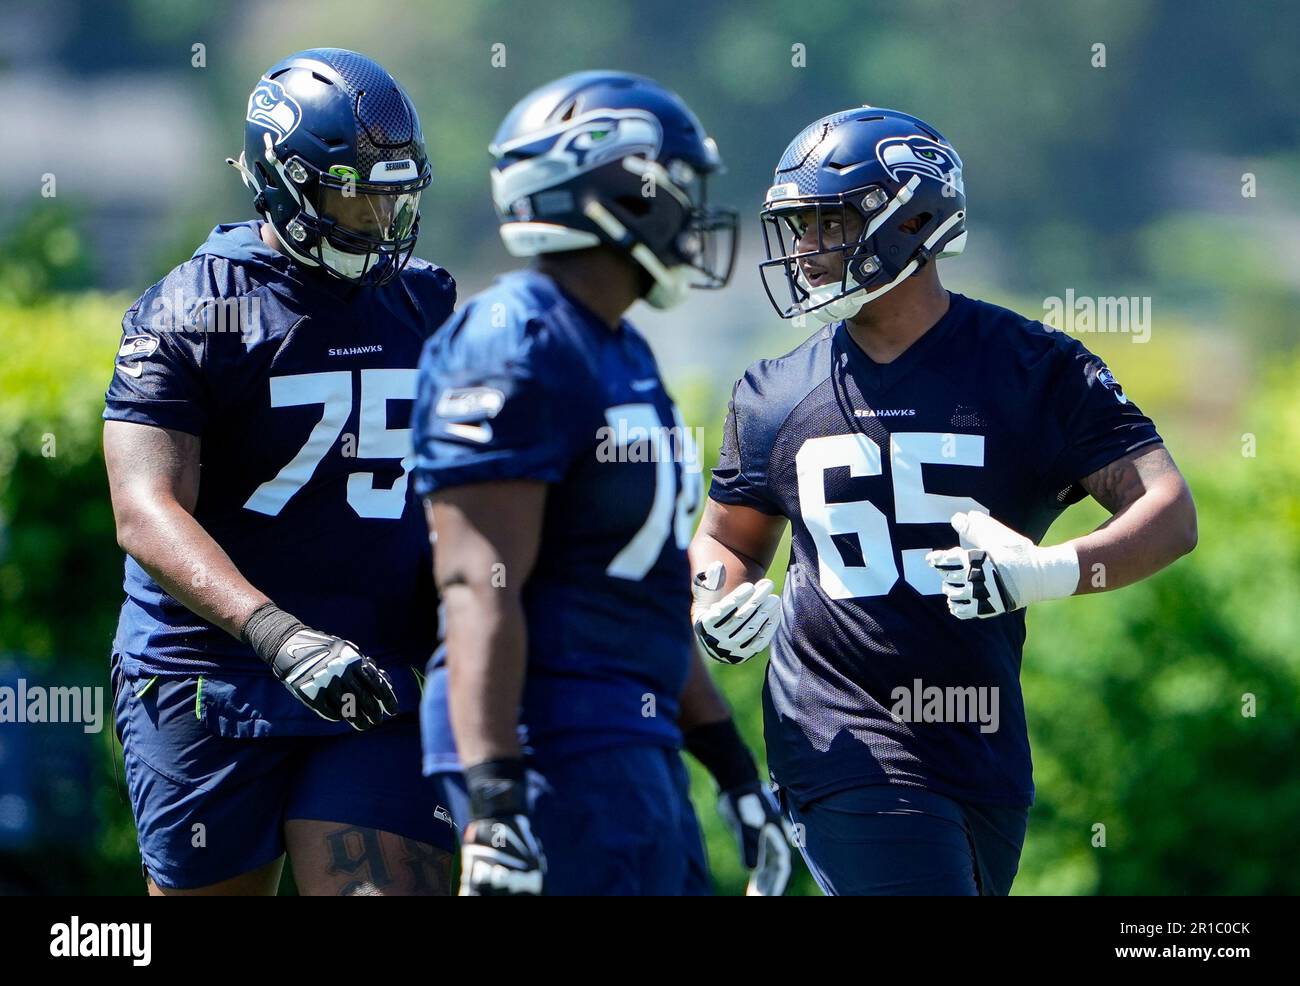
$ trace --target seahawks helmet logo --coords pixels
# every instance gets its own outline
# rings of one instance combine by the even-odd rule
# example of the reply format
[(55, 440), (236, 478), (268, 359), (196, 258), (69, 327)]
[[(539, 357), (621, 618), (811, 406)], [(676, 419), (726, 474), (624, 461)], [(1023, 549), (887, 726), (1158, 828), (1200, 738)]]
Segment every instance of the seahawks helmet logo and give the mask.
[(302, 119), (301, 107), (278, 83), (264, 78), (250, 95), (246, 116), (247, 121), (266, 128), (273, 134), (275, 143), (283, 142), (296, 128)]
[(961, 172), (962, 164), (953, 148), (920, 134), (906, 137), (893, 137), (882, 140), (876, 146), (877, 158), (893, 181), (902, 182), (901, 175), (912, 173), (932, 178), (955, 187), (958, 192), (964, 192)]
[(652, 114), (635, 111), (624, 113), (592, 115), (574, 122), (561, 137), (552, 153), (558, 156), (568, 155), (577, 169), (585, 170), (634, 153), (652, 158), (657, 156), (662, 138), (662, 132), (659, 122)]
[(662, 127), (654, 114), (641, 110), (597, 110), (540, 132), (528, 134), (489, 149), (498, 157), (529, 159), (537, 157), (568, 162), (575, 170), (589, 170), (599, 164), (632, 154), (641, 154), (652, 158), (657, 156), (662, 140)]
[(540, 132), (528, 134), (489, 148), (500, 161), (492, 173), (494, 199), (502, 212), (509, 214), (519, 200), (610, 162), (633, 156), (657, 159), (663, 140), (662, 126), (654, 114), (644, 110), (601, 110), (593, 111)]

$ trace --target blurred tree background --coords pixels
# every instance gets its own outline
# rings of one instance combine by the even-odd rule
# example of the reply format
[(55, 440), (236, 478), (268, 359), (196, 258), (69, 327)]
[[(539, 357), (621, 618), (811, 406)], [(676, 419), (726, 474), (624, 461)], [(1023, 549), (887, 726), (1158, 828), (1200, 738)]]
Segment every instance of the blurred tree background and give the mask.
[[(249, 216), (247, 196), (222, 159), (239, 148), (246, 94), (264, 68), (292, 50), (324, 44), (356, 48), (385, 62), (420, 109), (436, 178), (424, 201), (420, 254), (451, 268), (466, 296), (512, 265), (500, 245), (488, 192), (486, 147), (502, 115), (528, 89), (570, 70), (609, 66), (647, 73), (681, 92), (717, 139), (729, 169), (712, 194), (748, 216), (735, 282), (668, 316), (637, 310), (687, 418), (716, 450), (729, 384), (750, 360), (792, 349), (803, 334), (771, 314), (756, 277), (758, 205), (777, 156), (802, 125), (830, 111), (865, 102), (908, 110), (938, 126), (962, 153), (971, 212), (968, 253), (941, 266), (948, 287), (1042, 317), (1050, 296), (1130, 296), (1151, 299), (1151, 332), (1084, 335), (1158, 424), (1193, 485), (1201, 513), (1201, 547), (1157, 578), (1117, 593), (1043, 605), (1032, 613), (1023, 673), (1039, 789), (1016, 893), (1294, 893), (1300, 890), (1300, 779), (1293, 768), (1300, 742), (1300, 410), (1294, 313), (1300, 292), (1300, 118), (1298, 114), (1300, 6), (1282, 2), (1225, 5), (1204, 0), (1083, 0), (1078, 3), (827, 0), (813, 11), (770, 0), (654, 3), (395, 0), (375, 8), (337, 0), (209, 3), (198, 0), (15, 1), (0, 11), (0, 141), (7, 155), (0, 205), (0, 656), (29, 677), (103, 686), (122, 582), (99, 449), (99, 415), (125, 307), (192, 250), (215, 223)], [(141, 890), (129, 811), (114, 784), (112, 729), (95, 738), (77, 785), (42, 786), (33, 751), (16, 760), (14, 725), (0, 725), (0, 888), (133, 893)], [(717, 673), (750, 740), (761, 749), (761, 662)], [(694, 782), (720, 892), (738, 892), (744, 878), (699, 772)], [(1055, 542), (1095, 526), (1104, 514), (1092, 503), (1071, 509), (1048, 536)], [(71, 833), (42, 820), (72, 814), (80, 821)], [(795, 889), (816, 892), (801, 870)]]

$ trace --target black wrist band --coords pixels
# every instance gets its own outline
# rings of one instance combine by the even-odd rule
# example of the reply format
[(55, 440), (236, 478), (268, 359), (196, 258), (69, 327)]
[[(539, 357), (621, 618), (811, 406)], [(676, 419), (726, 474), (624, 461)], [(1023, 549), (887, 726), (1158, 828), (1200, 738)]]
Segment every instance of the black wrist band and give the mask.
[(737, 730), (733, 720), (728, 719), (721, 721), (698, 726), (683, 734), (684, 748), (710, 772), (721, 791), (727, 791), (745, 784), (758, 781), (758, 772), (754, 759)]
[(250, 645), (257, 655), (268, 665), (272, 665), (280, 649), (290, 636), (307, 627), (298, 620), (269, 602), (257, 608), (249, 617), (241, 631), (241, 638)]
[(470, 801), (469, 810), (472, 819), (509, 816), (527, 813), (526, 774), (522, 759), (504, 758), (480, 762), (465, 769), (464, 774)]

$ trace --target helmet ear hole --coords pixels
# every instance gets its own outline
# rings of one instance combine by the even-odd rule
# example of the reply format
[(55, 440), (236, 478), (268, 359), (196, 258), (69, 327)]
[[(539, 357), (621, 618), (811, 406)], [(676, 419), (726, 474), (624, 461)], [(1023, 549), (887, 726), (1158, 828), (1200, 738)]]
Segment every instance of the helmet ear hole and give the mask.
[(260, 160), (255, 162), (255, 167), (264, 185), (273, 188), (278, 187), (274, 174)]
[(651, 207), (651, 203), (649, 199), (643, 196), (625, 196), (617, 196), (613, 201), (622, 208), (632, 215), (639, 218), (649, 214)]
[(933, 217), (931, 213), (927, 212), (923, 212), (915, 216), (898, 226), (898, 231), (911, 235), (919, 234), (931, 221)]

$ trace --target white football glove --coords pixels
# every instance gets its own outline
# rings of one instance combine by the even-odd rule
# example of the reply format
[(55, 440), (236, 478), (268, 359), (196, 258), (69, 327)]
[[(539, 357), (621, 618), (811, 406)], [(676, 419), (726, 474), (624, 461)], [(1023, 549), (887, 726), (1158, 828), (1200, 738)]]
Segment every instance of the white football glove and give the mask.
[(736, 837), (743, 863), (750, 873), (746, 891), (746, 896), (780, 896), (784, 894), (791, 875), (790, 823), (783, 818), (772, 794), (762, 783), (757, 780), (721, 794), (718, 805), (719, 812)]
[(768, 579), (739, 585), (722, 599), (717, 598), (726, 575), (725, 564), (715, 560), (706, 571), (695, 574), (692, 587), (693, 591), (692, 621), (696, 635), (706, 653), (715, 660), (730, 665), (742, 663), (768, 646), (780, 623), (782, 611), (780, 597), (772, 595), (773, 583)]
[(475, 819), (468, 827), (462, 844), (461, 865), (461, 896), (536, 896), (542, 893), (546, 868), (546, 861), (539, 841), (533, 833), (527, 815)]
[(987, 514), (973, 511), (954, 514), (950, 522), (959, 536), (961, 547), (929, 552), (924, 560), (943, 575), (943, 588), (950, 612), (959, 619), (988, 618), (1023, 608), (1033, 603), (1072, 595), (1077, 588), (1079, 573), (1078, 552), (1069, 544), (1041, 547)]

